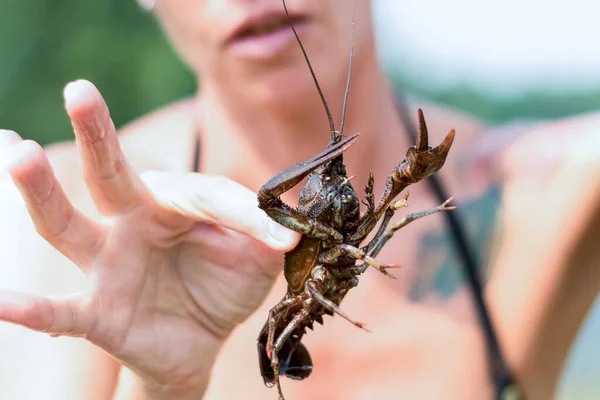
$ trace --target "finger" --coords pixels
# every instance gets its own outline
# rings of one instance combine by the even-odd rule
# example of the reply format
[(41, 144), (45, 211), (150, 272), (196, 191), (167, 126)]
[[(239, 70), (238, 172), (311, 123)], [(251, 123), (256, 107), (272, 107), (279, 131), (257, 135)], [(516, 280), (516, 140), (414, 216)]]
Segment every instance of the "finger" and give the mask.
[[(178, 174), (162, 172), (147, 172), (141, 176), (153, 194), (156, 201), (167, 211), (161, 218), (164, 224), (170, 224), (174, 227), (178, 224), (183, 227), (189, 226), (190, 221), (201, 222), (211, 222), (248, 235), (276, 250), (285, 251), (291, 250), (299, 242), (300, 234), (282, 226), (269, 218), (257, 205), (257, 195), (241, 185), (223, 177), (198, 174)], [(184, 218), (176, 218), (173, 214), (179, 215)]]
[(9, 130), (0, 129), (0, 149), (5, 148), (23, 139), (21, 139), (21, 138), (16, 132)]
[(141, 203), (146, 190), (138, 175), (129, 164), (122, 153), (114, 125), (110, 117), (108, 108), (97, 88), (88, 81), (80, 80), (68, 84), (64, 89), (65, 107), (70, 117), (74, 130), (82, 164), (83, 175), (95, 203), (101, 213), (105, 215), (112, 215), (122, 213), (134, 208)]
[(0, 320), (20, 325), (38, 331), (48, 333), (53, 336), (81, 336), (87, 334), (93, 325), (94, 316), (92, 303), (87, 295), (81, 294), (68, 297), (53, 299), (4, 290), (0, 290)]
[(78, 265), (85, 269), (102, 244), (104, 235), (102, 228), (73, 207), (56, 178), (48, 160), (42, 148), (36, 143), (32, 141), (23, 141), (13, 146), (13, 157), (9, 170), (14, 182), (22, 196), (38, 233), (58, 250)]
[(8, 130), (4, 130), (0, 129), (0, 180), (8, 176), (6, 171), (9, 165), (11, 158), (11, 147), (22, 140), (20, 136), (16, 132)]

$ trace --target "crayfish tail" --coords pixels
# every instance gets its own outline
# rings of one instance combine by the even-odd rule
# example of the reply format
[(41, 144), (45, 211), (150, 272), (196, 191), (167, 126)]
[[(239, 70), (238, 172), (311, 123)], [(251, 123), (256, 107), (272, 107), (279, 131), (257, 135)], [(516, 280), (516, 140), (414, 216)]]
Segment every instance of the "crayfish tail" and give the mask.
[[(312, 359), (308, 350), (301, 342), (301, 340), (290, 337), (283, 345), (278, 353), (279, 361), (279, 374), (294, 380), (302, 380), (306, 378), (311, 374), (313, 367)], [(270, 388), (275, 386), (275, 374), (271, 366), (271, 361), (267, 354), (266, 350), (267, 334), (268, 330), (266, 324), (259, 336), (257, 346), (260, 371), (265, 385)]]

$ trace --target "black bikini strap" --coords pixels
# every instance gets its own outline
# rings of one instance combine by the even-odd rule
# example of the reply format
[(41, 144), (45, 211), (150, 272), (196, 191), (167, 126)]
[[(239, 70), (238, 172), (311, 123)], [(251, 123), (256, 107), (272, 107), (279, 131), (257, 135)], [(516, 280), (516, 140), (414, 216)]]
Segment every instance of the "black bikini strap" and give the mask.
[(194, 147), (194, 151), (193, 162), (192, 166), (191, 171), (195, 172), (199, 172), (200, 166), (200, 159), (201, 139), (199, 131), (195, 136)]
[[(480, 323), (484, 332), (490, 366), (490, 373), (496, 389), (496, 399), (524, 399), (518, 395), (514, 379), (504, 358), (483, 296), (483, 286), (479, 274), (478, 264), (466, 235), (463, 223), (455, 212), (442, 213), (452, 233), (452, 238), (457, 251), (462, 260), (462, 265), (474, 299)], [(409, 114), (407, 101), (403, 97), (397, 96), (397, 105), (401, 121), (412, 140), (416, 142), (417, 132), (415, 125), (411, 123), (412, 119)], [(447, 192), (441, 180), (435, 174), (426, 179), (440, 203), (445, 201), (450, 197)]]

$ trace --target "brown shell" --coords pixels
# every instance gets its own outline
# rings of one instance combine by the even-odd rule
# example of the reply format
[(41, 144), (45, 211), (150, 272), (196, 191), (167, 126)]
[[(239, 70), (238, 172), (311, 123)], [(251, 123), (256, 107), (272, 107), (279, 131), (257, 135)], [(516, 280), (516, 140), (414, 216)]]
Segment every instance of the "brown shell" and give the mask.
[(303, 236), (296, 247), (285, 255), (284, 274), (286, 280), (288, 284), (288, 289), (291, 294), (298, 294), (302, 292), (306, 281), (310, 276), (312, 268), (315, 264), (318, 257), (322, 242), (316, 239), (313, 239)]

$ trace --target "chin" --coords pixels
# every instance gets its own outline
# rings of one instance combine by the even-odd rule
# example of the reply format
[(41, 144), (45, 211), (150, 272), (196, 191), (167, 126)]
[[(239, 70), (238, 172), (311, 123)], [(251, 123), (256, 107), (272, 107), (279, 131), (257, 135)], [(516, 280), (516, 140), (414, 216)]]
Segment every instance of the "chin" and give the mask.
[[(296, 109), (306, 112), (318, 112), (323, 109), (322, 103), (308, 66), (295, 42), (292, 48), (286, 49), (272, 58), (260, 60), (232, 57), (220, 64), (221, 69), (215, 68), (215, 79), (228, 87), (227, 92), (245, 96), (246, 100), (258, 103), (267, 107), (275, 107), (285, 112), (292, 112)], [(328, 103), (335, 103), (343, 99), (347, 73), (347, 59), (340, 57), (336, 57), (335, 49), (318, 47), (309, 52), (309, 57), (319, 83), (323, 91)], [(341, 60), (338, 66), (333, 60)], [(336, 88), (342, 88), (339, 94)], [(310, 40), (305, 41), (310, 44)]]
[[(254, 91), (259, 99), (267, 105), (277, 107), (282, 107), (291, 109), (296, 108), (306, 108), (312, 104), (316, 104), (318, 108), (323, 108), (318, 93), (307, 66), (303, 63), (298, 63), (294, 65), (276, 69), (264, 74), (260, 79), (253, 82), (256, 90)], [(322, 82), (327, 80), (318, 77), (320, 85), (323, 86)]]
[[(265, 100), (280, 102), (284, 105), (294, 106), (306, 112), (310, 112), (325, 116), (324, 108), (316, 86), (303, 57), (294, 67), (282, 69), (266, 80), (265, 91)], [(343, 59), (340, 63), (327, 59), (320, 59), (314, 56), (311, 60), (315, 74), (326, 101), (335, 119), (339, 119), (347, 80), (347, 63)], [(279, 94), (279, 100), (277, 100), (277, 94)]]

